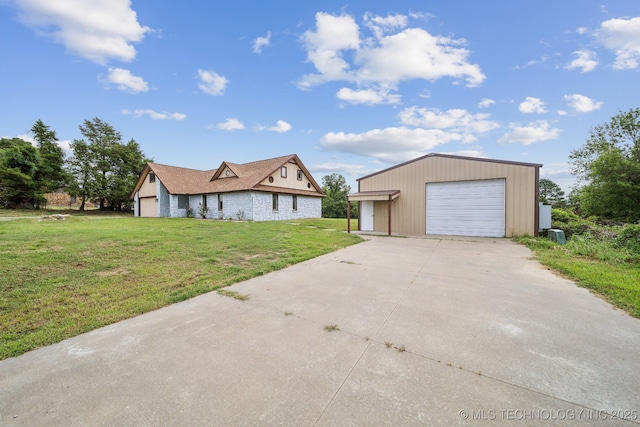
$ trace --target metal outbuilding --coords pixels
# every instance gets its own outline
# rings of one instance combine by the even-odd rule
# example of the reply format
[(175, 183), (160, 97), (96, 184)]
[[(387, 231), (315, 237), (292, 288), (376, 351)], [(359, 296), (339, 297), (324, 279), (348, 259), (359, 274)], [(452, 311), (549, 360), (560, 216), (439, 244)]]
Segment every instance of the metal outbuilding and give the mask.
[(539, 222), (538, 200), (539, 196), (539, 171), (541, 164), (526, 163), (438, 154), (430, 154), (386, 169), (358, 179), (358, 192), (347, 196), (348, 204), (359, 202), (359, 230), (407, 235), (444, 235), (506, 237), (521, 235), (537, 235)]

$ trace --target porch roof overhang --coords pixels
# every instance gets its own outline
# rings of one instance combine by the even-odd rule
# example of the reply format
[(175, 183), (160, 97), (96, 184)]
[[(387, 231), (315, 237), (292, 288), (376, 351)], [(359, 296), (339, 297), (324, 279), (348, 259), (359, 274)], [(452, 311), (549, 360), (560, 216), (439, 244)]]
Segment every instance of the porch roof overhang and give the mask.
[(383, 201), (394, 200), (400, 196), (400, 190), (381, 190), (379, 191), (367, 191), (354, 193), (347, 196), (347, 201)]

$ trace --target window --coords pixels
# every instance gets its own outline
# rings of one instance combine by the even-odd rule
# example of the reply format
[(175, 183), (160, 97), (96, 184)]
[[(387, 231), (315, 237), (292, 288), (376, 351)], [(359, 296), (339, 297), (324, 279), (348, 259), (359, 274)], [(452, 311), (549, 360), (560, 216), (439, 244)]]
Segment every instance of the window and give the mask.
[(187, 209), (188, 205), (189, 197), (186, 195), (178, 195), (178, 209)]
[(297, 179), (298, 181), (302, 181), (303, 179), (303, 175), (301, 170), (298, 170), (297, 173)]
[(293, 195), (292, 198), (292, 207), (293, 211), (297, 211), (297, 195)]
[(203, 197), (202, 205), (204, 209), (207, 209), (207, 196), (205, 195), (201, 196)]
[(285, 166), (284, 165), (281, 169), (281, 176), (282, 178), (286, 178), (287, 176), (287, 167)]
[(274, 178), (273, 176), (269, 176), (269, 180), (268, 178), (269, 183), (273, 183), (274, 182)]
[(278, 194), (273, 194), (272, 197), (272, 205), (273, 211), (278, 211)]
[(150, 183), (154, 183), (156, 181), (156, 177), (154, 173), (149, 173), (149, 181)]
[(223, 210), (223, 201), (221, 195), (222, 194), (218, 194), (217, 196), (218, 206), (218, 210), (221, 211)]

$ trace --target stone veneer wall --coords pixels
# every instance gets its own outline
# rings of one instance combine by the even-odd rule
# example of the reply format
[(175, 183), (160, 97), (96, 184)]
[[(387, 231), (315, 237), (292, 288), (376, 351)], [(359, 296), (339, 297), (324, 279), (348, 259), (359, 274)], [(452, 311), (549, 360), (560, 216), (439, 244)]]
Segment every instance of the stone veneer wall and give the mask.
[[(170, 195), (168, 191), (158, 178), (156, 181), (156, 217), (168, 217), (173, 216), (173, 212), (171, 208), (172, 199), (177, 196)], [(177, 208), (177, 197), (175, 203)]]
[[(274, 212), (272, 204), (272, 193), (256, 192), (222, 193), (223, 210), (218, 212), (218, 199), (217, 194), (207, 194), (207, 206), (208, 210), (206, 217), (210, 219), (226, 219), (259, 221), (288, 220), (306, 218), (321, 218), (321, 197), (297, 196), (297, 211), (293, 210), (291, 194), (279, 194), (278, 210)], [(178, 196), (168, 194), (169, 200), (169, 215), (161, 216), (182, 217), (187, 217), (187, 209), (178, 209)], [(194, 217), (199, 218), (199, 207), (202, 203), (202, 195), (191, 195), (189, 199), (189, 205), (193, 210)]]
[(306, 218), (321, 218), (321, 198), (317, 197), (297, 196), (297, 210), (294, 211), (292, 205), (292, 195), (288, 194), (279, 194), (278, 207), (277, 211), (273, 211), (273, 201), (271, 193), (253, 192), (253, 204), (254, 209), (253, 218), (254, 221), (286, 220)]

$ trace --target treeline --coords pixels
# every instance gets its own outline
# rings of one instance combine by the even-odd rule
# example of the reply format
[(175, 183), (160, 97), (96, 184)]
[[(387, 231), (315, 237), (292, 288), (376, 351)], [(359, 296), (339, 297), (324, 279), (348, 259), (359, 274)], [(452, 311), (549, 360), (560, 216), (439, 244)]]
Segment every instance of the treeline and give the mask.
[(540, 179), (540, 201), (551, 205), (555, 208), (566, 208), (582, 217), (605, 224), (640, 223), (640, 108), (634, 108), (624, 112), (620, 112), (607, 123), (600, 124), (591, 129), (589, 137), (585, 144), (580, 148), (572, 151), (569, 158), (572, 172), (578, 179), (578, 183), (565, 200), (563, 192), (558, 185), (547, 179)]
[(80, 210), (84, 210), (86, 202), (90, 201), (98, 204), (101, 210), (112, 209), (121, 210), (130, 208), (129, 193), (134, 186), (140, 172), (147, 160), (141, 150), (139, 144), (132, 139), (125, 144), (122, 139), (122, 135), (111, 126), (97, 118), (87, 120), (79, 127), (84, 138), (74, 140), (71, 144), (72, 156), (66, 160), (64, 152), (58, 144), (57, 134), (40, 120), (36, 121), (31, 130), (36, 146), (19, 138), (0, 138), (0, 207), (5, 208), (30, 207), (39, 208), (46, 203), (44, 194), (63, 189), (71, 196), (79, 198), (81, 202)]

